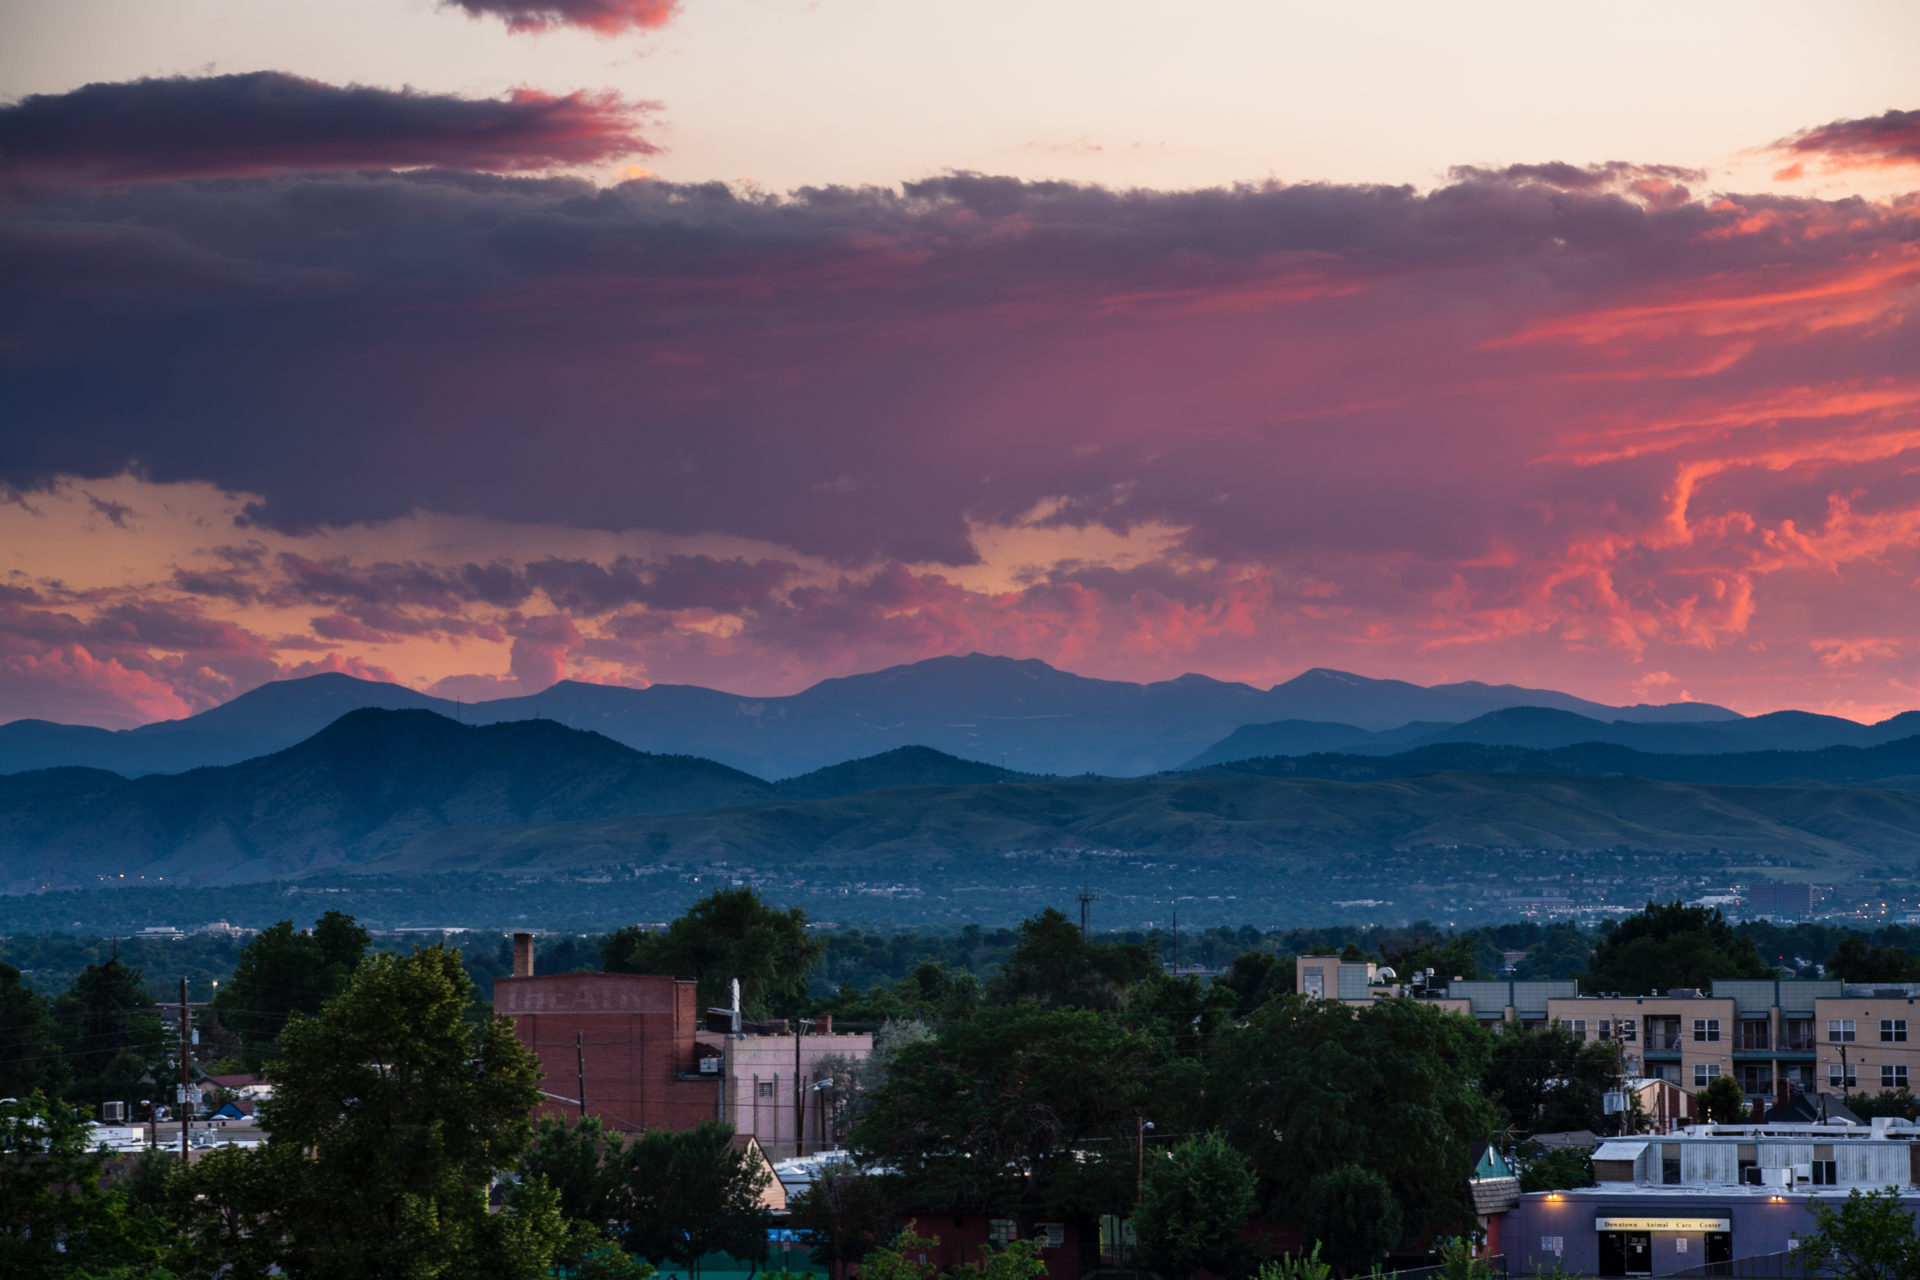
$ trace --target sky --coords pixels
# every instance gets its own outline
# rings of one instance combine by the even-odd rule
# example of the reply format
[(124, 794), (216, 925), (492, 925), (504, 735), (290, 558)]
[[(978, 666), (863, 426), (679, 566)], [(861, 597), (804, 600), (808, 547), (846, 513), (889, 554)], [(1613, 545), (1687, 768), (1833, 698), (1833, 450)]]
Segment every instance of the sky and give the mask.
[(194, 713), (271, 679), (338, 670), (471, 699), (533, 692), (559, 679), (707, 684), (758, 696), (941, 653), (998, 652), (1118, 680), (1200, 673), (1267, 686), (1316, 665), (1430, 683), (1468, 678), (1558, 688), (1610, 704), (1705, 700), (1751, 713), (1791, 706), (1873, 720), (1920, 704), (1920, 10), (1908, 3), (1539, 5), (1500, 3), (890, 3), (825, 0), (9, 0), (0, 25), (0, 715), (121, 727)]

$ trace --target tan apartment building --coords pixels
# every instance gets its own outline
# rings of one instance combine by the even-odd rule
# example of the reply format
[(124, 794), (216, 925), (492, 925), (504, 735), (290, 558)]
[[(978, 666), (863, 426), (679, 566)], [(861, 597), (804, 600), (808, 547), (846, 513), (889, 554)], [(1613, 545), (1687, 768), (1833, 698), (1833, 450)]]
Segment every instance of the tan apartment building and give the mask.
[(1819, 1000), (1813, 1024), (1817, 1057), (1816, 1080), (1825, 1092), (1874, 1092), (1920, 1086), (1920, 990), (1911, 984), (1881, 987), (1848, 983), (1842, 997)]
[(1437, 982), (1412, 992), (1369, 963), (1322, 956), (1296, 960), (1296, 991), (1356, 1005), (1412, 993), (1491, 1025), (1513, 1022), (1536, 1027), (1558, 1022), (1588, 1041), (1615, 1044), (1627, 1077), (1665, 1081), (1694, 1093), (1722, 1074), (1734, 1077), (1749, 1098), (1779, 1098), (1789, 1089), (1809, 1094), (1863, 1092), (1920, 1087), (1920, 984), (1847, 984), (1837, 980), (1717, 979), (1706, 992), (1682, 989), (1647, 995), (1582, 994), (1574, 980), (1470, 980), (1445, 982), (1443, 998), (1433, 995)]

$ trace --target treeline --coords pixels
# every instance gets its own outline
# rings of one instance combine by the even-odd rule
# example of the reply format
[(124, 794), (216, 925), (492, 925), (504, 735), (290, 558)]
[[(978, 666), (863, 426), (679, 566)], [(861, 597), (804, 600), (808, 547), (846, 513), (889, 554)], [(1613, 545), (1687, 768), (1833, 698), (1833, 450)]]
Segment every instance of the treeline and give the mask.
[[(1056, 910), (968, 943), (985, 973), (911, 950), (887, 957), (907, 973), (818, 995), (812, 980), (834, 943), (746, 888), (705, 897), (664, 929), (622, 928), (586, 950), (544, 952), (609, 970), (691, 976), (709, 1006), (738, 978), (749, 1017), (834, 1013), (878, 1022), (874, 1055), (835, 1071), (827, 1123), (854, 1155), (796, 1198), (790, 1212), (824, 1264), (864, 1263), (869, 1280), (893, 1276), (910, 1222), (978, 1213), (1019, 1223), (1070, 1222), (1086, 1240), (1108, 1214), (1133, 1223), (1137, 1264), (1173, 1275), (1245, 1276), (1263, 1262), (1243, 1228), (1251, 1216), (1274, 1228), (1261, 1237), (1312, 1252), (1343, 1274), (1362, 1274), (1393, 1251), (1424, 1253), (1477, 1229), (1467, 1186), (1483, 1143), (1521, 1149), (1530, 1134), (1556, 1130), (1632, 1131), (1644, 1118), (1606, 1115), (1603, 1100), (1621, 1081), (1617, 1048), (1557, 1028), (1489, 1028), (1416, 999), (1351, 1006), (1295, 995), (1289, 956), (1276, 949), (1239, 950), (1219, 976), (1170, 971), (1152, 939), (1089, 938)], [(655, 1263), (691, 1269), (712, 1250), (757, 1262), (767, 1252), (761, 1176), (720, 1124), (624, 1139), (591, 1123), (531, 1125), (540, 1083), (537, 1064), (468, 973), (476, 959), (439, 946), (380, 952), (353, 918), (331, 911), (306, 930), (284, 921), (251, 940), (199, 1019), (203, 1040), (193, 1068), (257, 1065), (275, 1089), (258, 1114), (270, 1140), (258, 1148), (223, 1147), (184, 1167), (158, 1151), (113, 1167), (86, 1142), (87, 1110), (103, 1098), (160, 1100), (173, 1065), (142, 975), (114, 957), (90, 966), (53, 1002), (0, 971), (0, 1092), (22, 1100), (0, 1104), (1, 1267), (7, 1274), (172, 1277), (525, 1276), (646, 1277)], [(1595, 936), (1583, 963), (1603, 981), (1766, 966), (1753, 944), (1712, 910), (1658, 905)], [(1370, 936), (1379, 957), (1412, 966), (1478, 941), (1416, 932)], [(1738, 1120), (1746, 1104), (1724, 1075), (1700, 1096), (1708, 1119)], [(1575, 1186), (1591, 1172), (1541, 1160), (1525, 1170), (1531, 1187)], [(1029, 1280), (1033, 1253), (1011, 1249), (984, 1261), (993, 1280)], [(1303, 950), (1334, 950), (1331, 938), (1297, 938)]]
[[(1446, 977), (1509, 976), (1525, 979), (1589, 978), (1588, 962), (1594, 948), (1616, 925), (1609, 921), (1588, 929), (1571, 923), (1516, 922), (1457, 931), (1422, 920), (1406, 926), (1336, 926), (1263, 931), (1244, 924), (1173, 934), (1171, 930), (1098, 932), (1103, 941), (1144, 947), (1161, 962), (1224, 971), (1245, 954), (1339, 954), (1394, 966), (1402, 973), (1430, 966)], [(196, 1000), (232, 976), (245, 940), (217, 935), (156, 940), (42, 932), (0, 938), (0, 960), (20, 970), (25, 984), (51, 996), (67, 990), (82, 971), (115, 956), (142, 975), (155, 1000), (172, 1001), (184, 975)], [(1018, 929), (971, 926), (949, 932), (845, 929), (818, 932), (825, 946), (809, 977), (809, 990), (817, 997), (899, 981), (928, 961), (984, 979), (993, 975), (1018, 943)], [(1824, 971), (1849, 981), (1920, 981), (1920, 925), (1889, 925), (1869, 928), (1823, 923), (1782, 924), (1760, 921), (1729, 926), (1769, 967), (1812, 978)], [(467, 972), (481, 988), (512, 970), (509, 942), (478, 931), (446, 939), (459, 945)], [(549, 935), (541, 941), (543, 971), (597, 970), (606, 934)], [(372, 939), (374, 948), (404, 952), (418, 943), (390, 936)], [(1649, 987), (1690, 986), (1687, 977), (1660, 974)]]

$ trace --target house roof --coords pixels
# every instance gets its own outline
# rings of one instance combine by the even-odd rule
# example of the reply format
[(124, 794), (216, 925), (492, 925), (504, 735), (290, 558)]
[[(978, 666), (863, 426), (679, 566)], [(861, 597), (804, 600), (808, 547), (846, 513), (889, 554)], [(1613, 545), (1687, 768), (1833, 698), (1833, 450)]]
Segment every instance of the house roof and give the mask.
[(1600, 1137), (1588, 1130), (1584, 1129), (1554, 1133), (1542, 1133), (1533, 1135), (1531, 1142), (1546, 1150), (1552, 1150), (1572, 1148), (1577, 1149), (1591, 1149), (1600, 1143)]
[(1767, 1120), (1773, 1123), (1817, 1123), (1823, 1120), (1835, 1120), (1859, 1124), (1864, 1122), (1846, 1106), (1842, 1097), (1837, 1095), (1794, 1092), (1785, 1104), (1768, 1109)]
[(1475, 1213), (1482, 1216), (1504, 1212), (1518, 1205), (1520, 1194), (1520, 1183), (1517, 1177), (1476, 1178), (1469, 1183), (1470, 1195)]

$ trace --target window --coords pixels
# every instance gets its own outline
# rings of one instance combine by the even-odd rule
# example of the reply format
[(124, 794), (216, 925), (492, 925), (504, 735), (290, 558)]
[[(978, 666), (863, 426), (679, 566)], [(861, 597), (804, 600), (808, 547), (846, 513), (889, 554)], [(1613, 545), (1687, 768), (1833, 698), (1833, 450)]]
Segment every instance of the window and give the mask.
[(1744, 1050), (1764, 1050), (1770, 1048), (1770, 1025), (1766, 1020), (1744, 1019), (1738, 1023), (1738, 1034), (1737, 1047)]
[(756, 1083), (756, 1096), (763, 1098), (772, 1098), (774, 1095), (774, 1084), (771, 1082), (764, 1081)]
[(1572, 1033), (1580, 1039), (1585, 1040), (1586, 1036), (1586, 1021), (1583, 1019), (1573, 1020), (1567, 1024)]
[(1828, 1068), (1828, 1082), (1830, 1087), (1850, 1090), (1857, 1086), (1857, 1065), (1851, 1064), (1829, 1063)]
[(1694, 1019), (1693, 1024), (1693, 1039), (1697, 1042), (1717, 1042), (1720, 1038), (1720, 1024), (1718, 1019)]
[(1324, 998), (1326, 994), (1325, 987), (1325, 969), (1320, 966), (1308, 966), (1303, 969), (1303, 994), (1312, 998)]
[(1908, 1070), (1905, 1064), (1883, 1065), (1881, 1069), (1881, 1089), (1904, 1089), (1908, 1087)]
[(1608, 1019), (1600, 1019), (1597, 1024), (1597, 1036), (1600, 1041), (1608, 1041), (1612, 1039), (1612, 1022)]
[(1713, 1079), (1721, 1075), (1721, 1069), (1718, 1063), (1696, 1063), (1694, 1067), (1694, 1084), (1696, 1088), (1703, 1088)]
[(1854, 1042), (1856, 1038), (1856, 1030), (1855, 1019), (1829, 1019), (1827, 1023), (1828, 1035), (1828, 1041), (1832, 1043)]
[(1833, 1159), (1821, 1160), (1817, 1159), (1811, 1162), (1811, 1180), (1814, 1185), (1823, 1186), (1837, 1186), (1837, 1174), (1836, 1163)]
[(1019, 1238), (1017, 1223), (1014, 1219), (997, 1219), (989, 1219), (989, 1242), (1002, 1247)]
[(1736, 1073), (1743, 1093), (1753, 1097), (1772, 1092), (1772, 1070), (1770, 1064), (1745, 1063), (1737, 1066)]
[(1885, 1042), (1891, 1042), (1902, 1043), (1907, 1041), (1907, 1022), (1903, 1019), (1882, 1019), (1880, 1023), (1880, 1041)]

